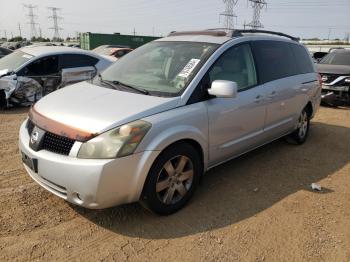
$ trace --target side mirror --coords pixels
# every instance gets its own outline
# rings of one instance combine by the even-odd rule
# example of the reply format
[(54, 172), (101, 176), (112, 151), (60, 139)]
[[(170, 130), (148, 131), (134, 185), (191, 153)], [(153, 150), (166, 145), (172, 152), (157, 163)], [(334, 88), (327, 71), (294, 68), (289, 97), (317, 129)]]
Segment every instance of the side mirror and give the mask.
[(235, 98), (237, 95), (237, 89), (238, 91), (237, 83), (232, 81), (220, 80), (216, 80), (214, 81), (213, 81), (210, 89), (208, 89), (208, 93), (219, 98)]

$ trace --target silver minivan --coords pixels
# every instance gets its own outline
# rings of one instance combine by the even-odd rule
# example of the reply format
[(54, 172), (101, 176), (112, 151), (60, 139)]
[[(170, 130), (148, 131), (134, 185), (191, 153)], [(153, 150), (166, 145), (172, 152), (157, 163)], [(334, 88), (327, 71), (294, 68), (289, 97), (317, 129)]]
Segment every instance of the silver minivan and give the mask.
[(321, 83), (310, 56), (305, 48), (294, 38), (280, 33), (238, 30), (233, 31), (207, 30), (206, 31), (174, 32), (168, 36), (145, 45), (122, 58), (92, 80), (75, 84), (54, 92), (43, 98), (30, 109), (29, 115), (20, 128), (20, 149), (25, 169), (36, 182), (52, 193), (70, 202), (87, 208), (98, 209), (138, 201), (151, 210), (159, 214), (171, 214), (184, 206), (193, 194), (203, 173), (213, 167), (272, 141), (282, 137), (296, 144), (303, 144), (308, 137), (310, 120), (319, 108), (321, 93)]

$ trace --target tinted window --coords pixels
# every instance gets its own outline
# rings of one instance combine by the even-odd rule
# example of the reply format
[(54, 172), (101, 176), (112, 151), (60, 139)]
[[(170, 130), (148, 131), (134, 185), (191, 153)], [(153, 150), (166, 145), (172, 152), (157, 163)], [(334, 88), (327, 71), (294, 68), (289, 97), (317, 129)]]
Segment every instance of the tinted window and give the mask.
[(298, 73), (302, 74), (314, 72), (313, 63), (312, 65), (311, 59), (309, 54), (305, 48), (299, 45), (294, 44), (290, 44), (290, 46), (294, 54), (298, 68)]
[(257, 84), (256, 72), (253, 58), (251, 50), (249, 44), (239, 45), (240, 46), (233, 47), (224, 53), (215, 63), (209, 72), (210, 81), (211, 83), (215, 80), (224, 80), (233, 81), (237, 83), (239, 89), (243, 89)]
[(72, 68), (81, 67), (94, 66), (98, 61), (99, 60), (95, 58), (90, 56), (84, 55), (71, 54), (67, 55), (61, 55), (60, 58), (60, 68)]
[(288, 43), (284, 42), (274, 41), (254, 41), (253, 44), (253, 48), (258, 69), (259, 76), (261, 83), (264, 83), (278, 79), (294, 75), (298, 73), (294, 55)]
[(49, 56), (37, 60), (33, 62), (26, 67), (23, 73), (27, 76), (42, 76), (54, 74), (58, 73), (58, 57), (56, 56)]

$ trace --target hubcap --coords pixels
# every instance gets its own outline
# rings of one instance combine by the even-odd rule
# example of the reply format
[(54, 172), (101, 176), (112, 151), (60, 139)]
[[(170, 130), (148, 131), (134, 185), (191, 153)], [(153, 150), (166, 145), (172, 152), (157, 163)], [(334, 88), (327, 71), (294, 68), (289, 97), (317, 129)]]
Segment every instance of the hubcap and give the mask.
[(156, 191), (159, 199), (165, 204), (174, 204), (181, 200), (187, 193), (190, 188), (192, 184), (194, 171), (192, 162), (187, 156), (180, 155), (171, 159), (165, 163), (163, 167), (158, 176), (156, 186)]
[(304, 110), (303, 112), (299, 118), (298, 129), (299, 127), (299, 136), (300, 138), (304, 138), (307, 132), (308, 126), (308, 119), (307, 114)]

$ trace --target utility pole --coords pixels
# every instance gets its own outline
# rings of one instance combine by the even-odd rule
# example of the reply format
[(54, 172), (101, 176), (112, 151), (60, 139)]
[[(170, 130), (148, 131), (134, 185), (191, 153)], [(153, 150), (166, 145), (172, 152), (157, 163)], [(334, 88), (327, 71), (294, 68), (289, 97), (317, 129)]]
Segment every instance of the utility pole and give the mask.
[(62, 20), (63, 18), (59, 16), (58, 16), (57, 12), (62, 9), (55, 7), (48, 7), (48, 9), (52, 11), (52, 16), (48, 17), (53, 20), (53, 27), (49, 28), (54, 30), (54, 34), (53, 39), (57, 39), (56, 40), (60, 39), (59, 30), (63, 30), (63, 28), (60, 28), (58, 24), (58, 20)]
[(136, 34), (136, 29), (134, 28), (133, 33), (134, 37)]
[(8, 37), (7, 39), (7, 31), (5, 30), (4, 29), (4, 33), (6, 41), (7, 41)]
[(39, 27), (39, 35), (41, 39), (42, 37), (42, 30), (40, 26)]
[(225, 11), (221, 13), (220, 12), (220, 17), (223, 16), (224, 18), (224, 25), (225, 29), (233, 29), (234, 27), (234, 19), (237, 18), (237, 14), (236, 16), (233, 11), (235, 5), (237, 4), (238, 0), (223, 0), (223, 1), (225, 5)]
[(19, 22), (18, 24), (19, 34), (21, 38), (22, 36), (21, 25)]
[(36, 24), (37, 26), (36, 20), (37, 16), (34, 13), (34, 9), (38, 7), (30, 4), (24, 4), (24, 7), (28, 9), (28, 13), (27, 15), (29, 18), (29, 20), (28, 24), (30, 24), (30, 38), (37, 37)]
[(253, 9), (253, 18), (252, 22), (248, 23), (247, 26), (248, 26), (255, 30), (259, 28), (263, 28), (264, 27), (260, 21), (260, 13), (263, 8), (267, 6), (267, 2), (264, 0), (247, 0), (250, 2)]

